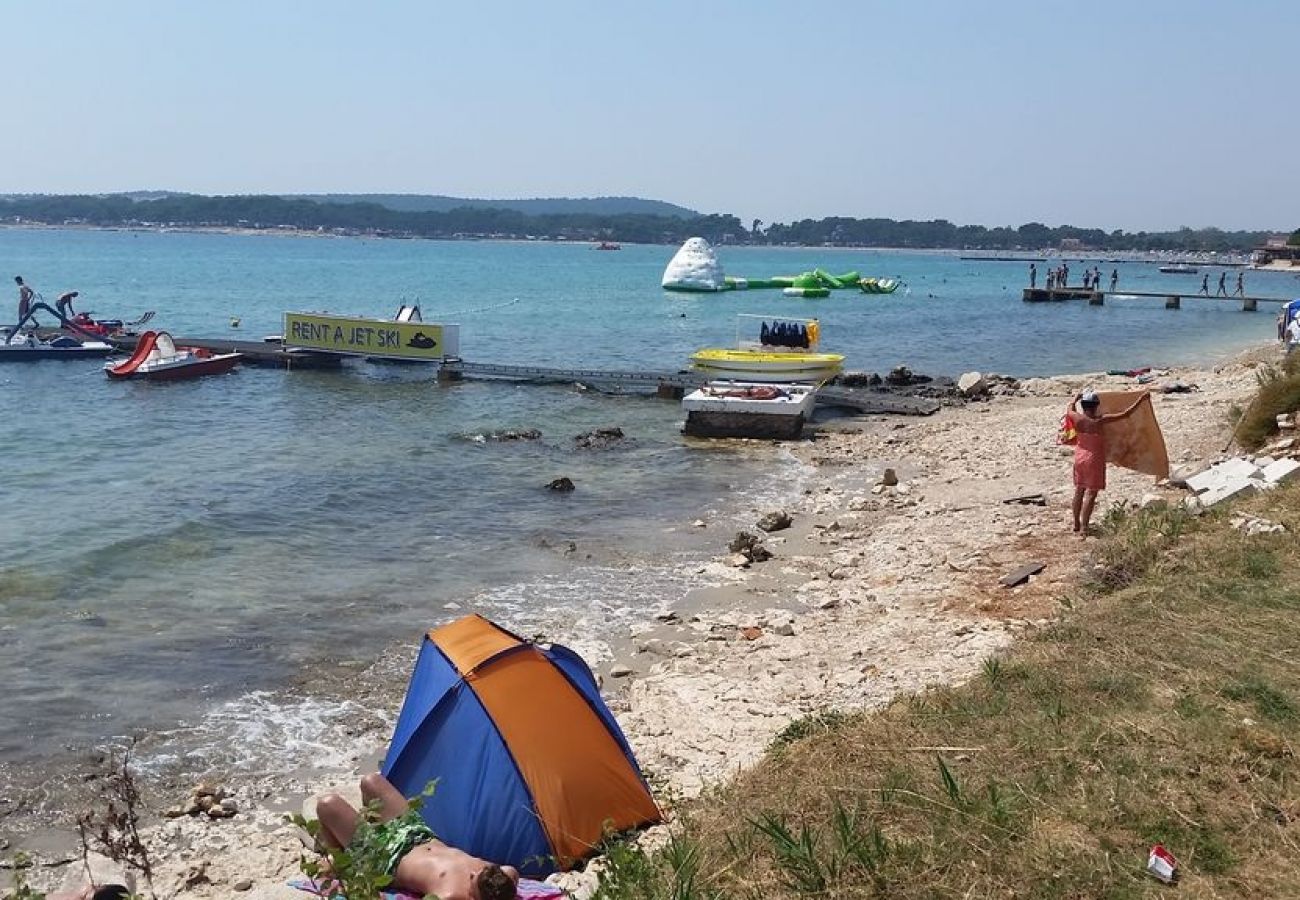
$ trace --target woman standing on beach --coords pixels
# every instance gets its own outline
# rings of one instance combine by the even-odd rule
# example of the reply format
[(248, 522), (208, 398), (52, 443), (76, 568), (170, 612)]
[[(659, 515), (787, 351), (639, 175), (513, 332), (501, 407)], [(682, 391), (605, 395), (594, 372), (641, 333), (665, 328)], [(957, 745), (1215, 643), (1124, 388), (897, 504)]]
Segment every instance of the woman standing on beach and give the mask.
[(1076, 395), (1065, 418), (1066, 439), (1074, 444), (1073, 478), (1075, 489), (1072, 505), (1073, 531), (1082, 537), (1086, 537), (1097, 495), (1106, 485), (1106, 450), (1103, 427), (1108, 422), (1122, 418), (1131, 410), (1104, 416), (1100, 414), (1100, 398), (1096, 392), (1088, 391)]

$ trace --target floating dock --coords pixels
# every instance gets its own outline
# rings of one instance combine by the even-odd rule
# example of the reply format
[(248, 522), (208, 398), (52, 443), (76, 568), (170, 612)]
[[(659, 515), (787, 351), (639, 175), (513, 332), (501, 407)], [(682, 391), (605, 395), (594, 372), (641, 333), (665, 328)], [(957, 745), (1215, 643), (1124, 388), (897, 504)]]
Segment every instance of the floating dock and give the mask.
[(1289, 302), (1289, 298), (1246, 296), (1217, 296), (1195, 293), (1162, 291), (1156, 292), (1116, 290), (1106, 291), (1067, 287), (1063, 288), (1024, 288), (1022, 294), (1023, 302), (1060, 302), (1072, 300), (1085, 300), (1091, 305), (1103, 305), (1108, 298), (1116, 300), (1147, 298), (1159, 298), (1165, 300), (1166, 308), (1179, 309), (1183, 299), (1219, 301), (1240, 301), (1242, 311), (1252, 312), (1257, 310), (1259, 303), (1274, 303), (1283, 304)]
[[(538, 383), (567, 384), (577, 383), (626, 387), (652, 388), (661, 396), (678, 399), (688, 390), (694, 390), (713, 380), (717, 380), (716, 375), (690, 371), (668, 372), (549, 368), (533, 366), (481, 363), (449, 359), (443, 361), (439, 374), (440, 381), (453, 381), (471, 379), (496, 379)], [(866, 389), (838, 387), (821, 387), (817, 394), (817, 405), (848, 409), (861, 413), (927, 416), (940, 409), (940, 404), (930, 399)]]

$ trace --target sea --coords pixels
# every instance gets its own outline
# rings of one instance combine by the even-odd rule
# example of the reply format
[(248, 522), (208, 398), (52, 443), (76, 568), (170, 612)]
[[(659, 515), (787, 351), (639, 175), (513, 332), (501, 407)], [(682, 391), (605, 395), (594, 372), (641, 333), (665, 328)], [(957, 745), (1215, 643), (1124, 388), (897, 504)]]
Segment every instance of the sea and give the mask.
[[(0, 801), (46, 793), (75, 757), (141, 735), (136, 761), (196, 775), (223, 765), (292, 772), (321, 762), (335, 705), (312, 691), (319, 672), (352, 672), (401, 646), (413, 651), (425, 630), (471, 610), (524, 634), (563, 639), (598, 663), (612, 637), (703, 584), (702, 562), (720, 553), (725, 529), (802, 491), (811, 476), (786, 447), (683, 439), (678, 405), (649, 395), (497, 382), (438, 384), (429, 368), (355, 361), (337, 371), (240, 368), (229, 375), (173, 384), (108, 381), (93, 360), (0, 366), (7, 425), (0, 430), (0, 724)], [(756, 336), (761, 318), (820, 319), (824, 349), (845, 353), (849, 370), (884, 372), (903, 363), (916, 372), (954, 376), (969, 370), (1025, 376), (1206, 362), (1275, 336), (1271, 307), (1247, 315), (1235, 301), (1187, 301), (1175, 312), (1158, 299), (1023, 304), (1026, 263), (960, 259), (957, 254), (814, 248), (717, 248), (726, 273), (754, 278), (814, 269), (901, 278), (905, 287), (885, 297), (843, 291), (815, 301), (764, 291), (700, 295), (663, 292), (659, 278), (675, 247), (626, 245), (614, 253), (578, 243), (436, 241), (143, 231), (0, 229), (0, 271), (22, 276), (47, 298), (78, 289), (80, 310), (124, 320), (155, 310), (152, 325), (182, 336), (257, 338), (281, 332), (286, 310), (388, 317), (402, 304), (419, 303), (426, 321), (458, 323), (465, 360), (578, 368), (677, 370), (694, 350)], [(1117, 268), (1122, 290), (1188, 292), (1197, 276), (1160, 274), (1154, 264), (1098, 262), (1107, 278)], [(1286, 273), (1246, 273), (1249, 294), (1300, 296), (1300, 281)], [(581, 449), (576, 436), (615, 425), (627, 436), (608, 449)], [(505, 429), (539, 429), (538, 440), (492, 440)], [(544, 486), (565, 475), (577, 489), (560, 496)], [(722, 526), (691, 528), (697, 518)]]

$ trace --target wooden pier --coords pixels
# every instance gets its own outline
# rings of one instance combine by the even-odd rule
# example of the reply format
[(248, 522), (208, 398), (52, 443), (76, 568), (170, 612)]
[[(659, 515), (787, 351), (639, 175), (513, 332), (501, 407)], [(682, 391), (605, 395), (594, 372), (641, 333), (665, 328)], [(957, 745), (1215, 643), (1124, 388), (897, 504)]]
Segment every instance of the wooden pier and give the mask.
[(1259, 303), (1287, 303), (1290, 299), (1274, 297), (1206, 295), (1201, 293), (1128, 291), (1123, 290), (1107, 291), (1067, 287), (1063, 288), (1023, 288), (1022, 298), (1024, 302), (1059, 302), (1073, 300), (1085, 300), (1091, 305), (1104, 305), (1107, 298), (1118, 300), (1145, 298), (1159, 298), (1165, 300), (1166, 308), (1179, 309), (1183, 299), (1219, 301), (1240, 301), (1242, 311), (1255, 312)]

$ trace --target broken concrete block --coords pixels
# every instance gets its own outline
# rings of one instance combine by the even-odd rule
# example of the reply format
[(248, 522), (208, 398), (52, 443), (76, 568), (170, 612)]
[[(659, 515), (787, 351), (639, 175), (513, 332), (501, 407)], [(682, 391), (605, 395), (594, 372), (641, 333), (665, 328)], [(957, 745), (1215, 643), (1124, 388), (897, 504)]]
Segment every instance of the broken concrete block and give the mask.
[(1274, 485), (1284, 483), (1295, 477), (1300, 470), (1300, 462), (1290, 458), (1283, 458), (1274, 461), (1263, 469), (1263, 479), (1265, 483)]
[(1251, 493), (1258, 489), (1259, 483), (1256, 479), (1239, 477), (1226, 482), (1222, 485), (1211, 489), (1199, 495), (1197, 499), (1202, 508), (1208, 508), (1228, 500)]
[(1260, 469), (1248, 460), (1241, 458), (1233, 458), (1219, 463), (1200, 473), (1186, 479), (1187, 487), (1197, 493), (1225, 488), (1236, 480), (1261, 477)]

